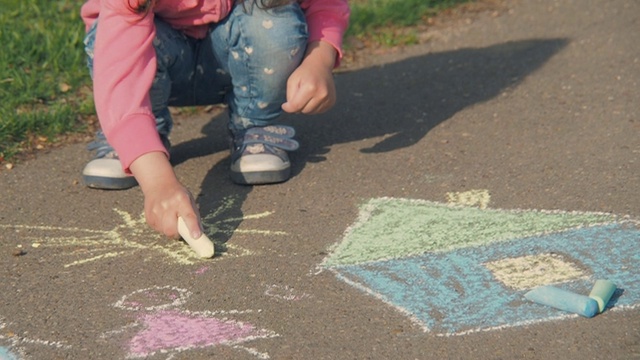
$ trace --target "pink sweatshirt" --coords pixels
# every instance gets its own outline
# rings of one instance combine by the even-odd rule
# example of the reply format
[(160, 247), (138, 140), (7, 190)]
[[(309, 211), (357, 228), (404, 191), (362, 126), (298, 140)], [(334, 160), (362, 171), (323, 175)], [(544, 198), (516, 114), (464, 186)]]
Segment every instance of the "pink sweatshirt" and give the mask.
[[(87, 30), (99, 16), (100, 22), (94, 49), (93, 80), (94, 99), (98, 116), (105, 135), (118, 154), (124, 169), (129, 173), (129, 167), (133, 161), (143, 154), (155, 151), (167, 152), (158, 137), (148, 93), (156, 72), (156, 62), (153, 41), (155, 34), (153, 18), (157, 16), (188, 35), (197, 38), (202, 38), (206, 35), (208, 24), (218, 22), (229, 14), (234, 0), (157, 0), (152, 13), (145, 17), (134, 13), (127, 7), (127, 3), (136, 4), (131, 0), (89, 0), (82, 6), (81, 14)], [(348, 24), (349, 8), (346, 0), (300, 0), (301, 6), (305, 12), (310, 34), (309, 42), (321, 40), (332, 44), (341, 55), (342, 38)]]

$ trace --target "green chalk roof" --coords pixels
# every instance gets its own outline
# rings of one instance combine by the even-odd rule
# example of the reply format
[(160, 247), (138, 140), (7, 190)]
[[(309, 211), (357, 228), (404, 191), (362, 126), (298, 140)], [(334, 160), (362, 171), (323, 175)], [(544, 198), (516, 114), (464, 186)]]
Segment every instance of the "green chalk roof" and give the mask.
[(616, 219), (615, 215), (600, 213), (590, 213), (526, 210), (503, 210), (456, 206), (419, 200), (388, 198), (377, 198), (369, 201), (361, 207), (358, 221), (346, 231), (344, 238), (333, 250), (331, 255), (324, 261), (324, 266), (329, 267), (405, 257), (430, 252), (447, 251), (536, 235), (557, 232), (579, 227), (608, 223)]

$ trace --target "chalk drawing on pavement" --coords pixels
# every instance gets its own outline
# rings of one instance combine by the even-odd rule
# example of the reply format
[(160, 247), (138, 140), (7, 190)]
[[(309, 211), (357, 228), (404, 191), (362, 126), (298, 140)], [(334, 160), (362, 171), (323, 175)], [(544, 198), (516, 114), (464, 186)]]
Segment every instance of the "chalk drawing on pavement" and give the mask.
[(482, 264), (491, 271), (495, 278), (500, 281), (506, 286), (520, 290), (527, 290), (539, 286), (556, 283), (561, 283), (579, 279), (589, 280), (586, 272), (581, 270), (578, 265), (573, 263), (569, 260), (564, 259), (563, 255), (549, 253), (547, 254), (542, 254), (503, 259)]
[(482, 189), (480, 190), (472, 190), (461, 192), (450, 192), (446, 193), (447, 201), (450, 205), (476, 206), (482, 209), (486, 209), (490, 202), (490, 194), (488, 190)]
[(268, 285), (264, 293), (267, 296), (273, 298), (277, 300), (294, 301), (298, 301), (312, 297), (308, 293), (300, 292), (293, 288), (287, 285)]
[[(148, 255), (145, 261), (151, 260), (153, 254), (160, 254), (173, 263), (185, 265), (190, 265), (207, 261), (197, 257), (193, 251), (182, 241), (173, 241), (151, 229), (145, 222), (144, 214), (136, 216), (121, 210), (113, 209), (122, 219), (122, 223), (109, 230), (98, 230), (67, 227), (23, 225), (8, 225), (0, 224), (0, 229), (13, 229), (20, 240), (30, 241), (34, 251), (42, 247), (56, 248), (72, 247), (76, 250), (66, 251), (58, 256), (71, 258), (64, 264), (66, 268), (100, 261), (106, 259), (143, 253)], [(234, 224), (270, 216), (272, 212), (245, 215), (241, 217), (230, 218), (225, 215), (236, 206), (237, 199), (233, 196), (223, 200), (222, 204), (213, 212), (203, 217), (202, 221), (206, 234), (216, 242), (216, 247), (223, 247), (226, 251), (216, 251), (222, 259), (255, 255), (255, 252), (232, 243), (218, 244), (215, 239), (222, 235), (243, 234), (251, 236), (282, 236), (288, 233), (281, 231), (236, 228)]]
[(539, 285), (555, 284), (571, 291), (588, 294), (595, 279), (608, 279), (617, 284), (620, 289), (608, 307), (618, 310), (640, 307), (640, 295), (640, 222), (626, 217), (603, 213), (529, 210), (505, 210), (484, 208), (476, 202), (474, 206), (462, 206), (410, 199), (376, 198), (362, 205), (357, 221), (345, 231), (343, 238), (333, 248), (320, 267), (333, 271), (338, 278), (396, 308), (425, 330), (440, 335), (457, 335), (572, 317), (558, 310), (526, 301), (522, 295), (529, 289)]
[(273, 338), (279, 335), (272, 331), (259, 328), (249, 323), (231, 319), (229, 317), (261, 312), (258, 310), (198, 311), (180, 309), (192, 294), (189, 290), (170, 286), (141, 289), (124, 296), (112, 305), (118, 308), (135, 312), (136, 321), (116, 330), (104, 333), (102, 337), (108, 339), (127, 335), (126, 345), (127, 359), (145, 358), (159, 354), (165, 354), (169, 360), (177, 354), (185, 351), (225, 345), (248, 353), (257, 359), (270, 359), (269, 354), (244, 345), (252, 340)]
[(66, 345), (64, 342), (38, 339), (36, 339), (15, 333), (7, 328), (10, 324), (0, 317), (0, 344), (9, 344), (6, 346), (0, 346), (0, 360), (17, 360), (26, 358), (25, 351), (25, 347), (31, 345), (35, 345), (48, 347), (56, 349), (70, 349), (71, 345)]
[(18, 360), (18, 356), (12, 352), (11, 352), (9, 348), (4, 347), (0, 347), (0, 360)]

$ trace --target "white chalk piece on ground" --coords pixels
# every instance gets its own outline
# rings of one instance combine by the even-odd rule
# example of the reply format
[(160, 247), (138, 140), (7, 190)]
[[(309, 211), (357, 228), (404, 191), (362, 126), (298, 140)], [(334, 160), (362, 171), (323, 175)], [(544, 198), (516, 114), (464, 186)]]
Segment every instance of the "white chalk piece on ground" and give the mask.
[(587, 296), (578, 294), (551, 286), (541, 286), (530, 291), (525, 294), (525, 298), (536, 303), (553, 307), (557, 309), (577, 314), (589, 318), (593, 317), (597, 313), (599, 308), (597, 301)]
[(589, 297), (595, 300), (598, 304), (599, 308), (599, 312), (603, 312), (607, 304), (615, 292), (616, 290), (616, 285), (612, 282), (608, 280), (597, 280), (594, 286), (589, 295)]
[(180, 235), (196, 253), (198, 257), (203, 258), (210, 258), (214, 256), (215, 251), (213, 243), (203, 232), (200, 237), (196, 239), (193, 238), (182, 217), (178, 217), (178, 231)]

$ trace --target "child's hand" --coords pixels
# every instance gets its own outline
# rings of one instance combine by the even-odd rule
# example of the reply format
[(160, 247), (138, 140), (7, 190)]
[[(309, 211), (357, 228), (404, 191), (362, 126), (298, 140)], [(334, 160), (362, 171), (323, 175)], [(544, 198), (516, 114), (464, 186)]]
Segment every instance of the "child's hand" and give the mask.
[(178, 217), (181, 216), (184, 220), (193, 238), (197, 239), (201, 233), (201, 229), (199, 221), (199, 215), (194, 201), (189, 191), (177, 182), (163, 182), (158, 186), (144, 192), (145, 198), (145, 215), (147, 223), (154, 229), (172, 238), (178, 238)]
[(168, 160), (163, 153), (155, 152), (143, 155), (132, 163), (130, 169), (138, 181), (146, 199), (144, 204), (146, 221), (153, 229), (172, 238), (178, 238), (178, 217), (182, 216), (193, 238), (199, 238), (202, 232), (199, 213), (191, 193), (178, 181)]
[(288, 80), (287, 87), (287, 102), (282, 105), (283, 110), (290, 113), (294, 113), (315, 114), (324, 112), (330, 109), (336, 103), (336, 91), (332, 71), (335, 64), (336, 52), (332, 45), (321, 41), (309, 44), (305, 58), (301, 64), (291, 75)]

